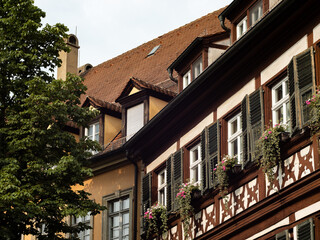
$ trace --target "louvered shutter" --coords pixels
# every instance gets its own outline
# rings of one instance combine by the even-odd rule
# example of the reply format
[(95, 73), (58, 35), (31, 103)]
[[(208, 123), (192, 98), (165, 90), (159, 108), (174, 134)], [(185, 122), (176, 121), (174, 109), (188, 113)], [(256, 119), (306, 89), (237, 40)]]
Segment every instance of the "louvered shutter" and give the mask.
[(206, 136), (207, 128), (206, 128), (202, 131), (201, 136), (201, 160), (202, 158), (201, 167), (202, 178), (201, 181), (202, 193), (206, 191), (208, 188), (208, 183), (207, 164), (208, 166), (207, 161), (208, 157), (207, 156), (207, 141)]
[(289, 96), (290, 112), (291, 128), (291, 132), (293, 132), (296, 130), (297, 126), (297, 120), (296, 107), (295, 88), (294, 66), (294, 62), (295, 61), (291, 60), (287, 68), (288, 79), (289, 85)]
[(173, 193), (172, 198), (173, 206), (174, 206), (173, 210), (177, 210), (178, 208), (175, 198), (178, 192), (183, 180), (183, 151), (182, 149), (173, 154), (173, 174), (172, 183)]
[(297, 226), (297, 234), (298, 240), (314, 240), (314, 230), (313, 223), (312, 219), (310, 219), (302, 223)]
[(249, 99), (250, 127), (250, 140), (251, 160), (255, 160), (261, 155), (258, 150), (257, 145), (258, 141), (261, 136), (264, 129), (264, 123), (263, 92), (262, 87), (260, 87), (260, 88), (251, 94), (250, 93)]
[(288, 73), (289, 85), (290, 102), (291, 120), (291, 128), (293, 133), (297, 128), (302, 128), (308, 121), (310, 117), (310, 108), (306, 105), (306, 101), (313, 96), (315, 89), (315, 79), (314, 56), (314, 51), (312, 47), (293, 57), (289, 64), (287, 68)]
[(209, 188), (213, 188), (215, 185), (215, 180), (213, 176), (213, 170), (216, 166), (217, 164), (220, 160), (220, 126), (219, 122), (217, 122), (212, 125), (208, 127), (208, 174), (208, 180)]
[(248, 95), (246, 95), (242, 101), (241, 106), (241, 111), (242, 137), (242, 156), (243, 166), (247, 166), (246, 165), (250, 160), (249, 148), (248, 129)]
[(289, 240), (289, 235), (288, 230), (286, 230), (278, 234), (277, 233), (275, 239), (278, 240)]
[(306, 100), (307, 100), (312, 97), (315, 87), (315, 80), (314, 63), (314, 59), (313, 48), (309, 48), (309, 49), (302, 53), (296, 56), (297, 76), (298, 83), (299, 89), (299, 94), (301, 110), (301, 126), (303, 126), (307, 123), (310, 118), (310, 109), (306, 104)]
[[(151, 173), (149, 173), (145, 175), (142, 180), (142, 216), (147, 210), (147, 209), (151, 207)], [(143, 230), (146, 230), (146, 223), (143, 217)]]
[(166, 172), (167, 170), (166, 177), (167, 190), (166, 195), (167, 210), (168, 212), (172, 211), (173, 207), (172, 196), (172, 187), (171, 183), (172, 179), (172, 161), (171, 156), (167, 159), (166, 164)]

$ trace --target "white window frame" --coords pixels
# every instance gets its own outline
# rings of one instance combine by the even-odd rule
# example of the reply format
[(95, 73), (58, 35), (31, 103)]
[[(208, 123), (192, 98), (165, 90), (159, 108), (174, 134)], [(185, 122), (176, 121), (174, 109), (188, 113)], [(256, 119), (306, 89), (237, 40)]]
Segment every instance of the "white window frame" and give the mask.
[[(190, 159), (190, 181), (199, 186), (200, 186), (201, 180), (202, 180), (201, 167), (201, 160), (202, 162), (201, 155), (201, 145), (200, 143), (198, 144), (192, 148), (191, 148), (189, 153)], [(193, 152), (197, 150), (198, 152), (197, 160), (195, 161)], [(194, 175), (194, 171), (196, 170), (198, 175), (198, 179), (195, 179)]]
[[(90, 214), (90, 212), (88, 212), (86, 216), (78, 216), (80, 217), (71, 216), (71, 225), (74, 226), (80, 223), (80, 222), (92, 227), (92, 218)], [(87, 236), (90, 239), (92, 239), (92, 229), (89, 229), (82, 231), (76, 235), (80, 240), (84, 240), (88, 239)]]
[[(123, 239), (123, 233), (124, 225), (127, 225), (128, 227), (128, 235), (124, 237), (127, 237), (127, 239), (130, 239), (130, 221), (131, 215), (130, 210), (130, 196), (128, 195), (123, 197), (122, 197), (109, 202), (108, 205), (109, 207), (108, 212), (109, 210), (108, 217), (108, 238), (106, 238), (111, 240), (116, 239)], [(111, 232), (112, 234), (112, 226), (111, 222), (113, 217), (117, 217), (118, 216), (119, 218), (119, 226), (118, 224), (119, 232), (119, 236), (117, 237), (112, 237)], [(112, 210), (111, 204), (115, 203), (113, 202), (119, 202), (119, 211), (113, 211), (115, 212), (110, 211)], [(124, 224), (123, 222), (123, 218), (124, 214), (128, 214), (129, 216), (129, 220), (127, 224)], [(129, 202), (129, 207), (124, 209), (122, 207), (122, 203), (126, 200), (128, 200)]]
[[(165, 206), (167, 201), (166, 202), (167, 186), (166, 180), (167, 178), (167, 172), (165, 168), (164, 170), (160, 171), (158, 175), (158, 203), (159, 203)], [(162, 200), (161, 198), (161, 194), (162, 190), (164, 195), (163, 198)], [(161, 178), (163, 175), (163, 183), (161, 183)]]
[[(228, 155), (230, 156), (234, 156), (234, 154), (232, 151), (232, 143), (236, 140), (237, 140), (237, 144), (238, 154), (237, 152), (238, 158), (238, 163), (240, 163), (242, 159), (242, 134), (241, 117), (241, 113), (239, 113), (228, 121)], [(235, 133), (231, 134), (231, 124), (237, 120), (237, 130)]]
[[(288, 77), (285, 77), (278, 83), (273, 87), (272, 88), (271, 92), (272, 94), (272, 108), (271, 106), (272, 114), (272, 119), (273, 125), (280, 123), (277, 119), (277, 110), (279, 110), (282, 106), (283, 110), (283, 118), (281, 122), (282, 123), (287, 125), (288, 127), (290, 120), (290, 114), (287, 114), (287, 107), (289, 107), (289, 93), (288, 84), (285, 83), (288, 82)], [(282, 92), (283, 96), (281, 100), (278, 100), (276, 103), (276, 89), (278, 89), (281, 85), (282, 87)], [(283, 94), (288, 93), (285, 95)]]
[(183, 89), (185, 89), (191, 82), (191, 71), (189, 70), (185, 75), (184, 73), (183, 80)]
[[(252, 8), (251, 7), (249, 11), (250, 17), (250, 26), (252, 26), (258, 22), (262, 17), (263, 13), (263, 4), (262, 0), (259, 0)], [(258, 18), (253, 22), (253, 17), (254, 13), (257, 13)]]
[[(200, 56), (197, 60), (193, 62), (192, 66), (192, 70), (193, 80), (197, 78), (203, 71), (202, 56)], [(199, 68), (199, 73), (198, 71)]]
[[(99, 122), (95, 122), (95, 123), (90, 124), (88, 128), (85, 128), (85, 136), (94, 141), (98, 141), (96, 142), (100, 143), (99, 141), (100, 131), (100, 127)], [(89, 135), (89, 129), (92, 128), (92, 135)], [(95, 151), (92, 151), (91, 150), (92, 154), (95, 154), (99, 152)], [(96, 130), (98, 127), (98, 132), (96, 132)]]
[[(238, 39), (242, 36), (247, 32), (247, 16), (246, 16), (238, 23), (236, 29), (237, 27), (237, 39)], [(242, 34), (240, 31), (242, 28)]]

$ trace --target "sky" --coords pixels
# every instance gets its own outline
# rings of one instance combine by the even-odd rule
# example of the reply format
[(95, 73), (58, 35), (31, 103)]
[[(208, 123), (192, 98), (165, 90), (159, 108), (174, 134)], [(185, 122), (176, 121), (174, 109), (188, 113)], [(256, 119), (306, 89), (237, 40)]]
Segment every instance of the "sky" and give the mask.
[(140, 45), (205, 15), (221, 8), (229, 4), (233, 0), (127, 0), (35, 0), (35, 4), (45, 12), (46, 16), (43, 22), (52, 25), (59, 23), (65, 24), (69, 29), (69, 33), (75, 34), (78, 38), (80, 47), (79, 66), (89, 63), (95, 66), (101, 63), (119, 55)]

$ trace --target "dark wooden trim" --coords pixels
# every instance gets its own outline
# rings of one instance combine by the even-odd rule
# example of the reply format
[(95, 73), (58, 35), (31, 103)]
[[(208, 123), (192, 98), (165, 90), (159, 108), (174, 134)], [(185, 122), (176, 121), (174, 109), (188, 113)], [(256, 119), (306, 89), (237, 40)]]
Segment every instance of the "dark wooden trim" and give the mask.
[(313, 31), (312, 31), (308, 33), (307, 36), (308, 48), (312, 46), (313, 46)]
[(272, 119), (272, 109), (271, 111), (272, 105), (272, 92), (271, 88), (266, 86), (267, 85), (263, 85), (264, 97), (264, 121), (265, 125), (268, 125)]
[(222, 118), (221, 121), (220, 142), (221, 150), (220, 148), (221, 153), (221, 157), (228, 154), (228, 123), (226, 119)]
[(186, 183), (189, 178), (190, 180), (190, 149), (188, 149), (185, 147), (183, 147), (183, 182)]
[(208, 48), (204, 48), (202, 51), (202, 71), (208, 67)]
[(264, 14), (269, 11), (269, 0), (263, 0), (263, 14)]
[(255, 77), (255, 89), (256, 91), (259, 87), (260, 89), (261, 83), (261, 77), (260, 73), (256, 76)]
[(228, 48), (229, 48), (229, 46), (220, 44), (212, 43), (211, 44), (210, 42), (209, 47), (214, 48), (225, 50)]
[(105, 119), (105, 115), (103, 114), (102, 113), (99, 119), (99, 142), (101, 146), (104, 146), (104, 139), (105, 125), (104, 127), (105, 123), (104, 125)]
[(144, 125), (146, 125), (148, 123), (149, 119), (149, 99), (150, 98), (146, 99), (143, 101), (144, 113)]
[(319, 86), (320, 84), (320, 40), (315, 44), (314, 48), (315, 46), (315, 67), (316, 69), (315, 68), (316, 76), (316, 85)]

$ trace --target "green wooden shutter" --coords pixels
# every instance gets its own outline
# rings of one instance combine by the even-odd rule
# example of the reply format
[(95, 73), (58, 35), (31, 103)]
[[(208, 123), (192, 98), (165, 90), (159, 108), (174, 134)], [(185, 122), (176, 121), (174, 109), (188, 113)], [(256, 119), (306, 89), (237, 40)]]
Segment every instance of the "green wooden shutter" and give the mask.
[(201, 174), (202, 172), (201, 187), (202, 193), (204, 193), (208, 188), (208, 183), (207, 164), (208, 166), (207, 161), (208, 157), (207, 156), (207, 140), (206, 136), (207, 128), (206, 128), (202, 131), (201, 136), (201, 160), (202, 158), (201, 165)]
[(244, 168), (250, 160), (249, 148), (248, 126), (248, 95), (246, 95), (242, 101), (241, 104), (241, 111), (242, 137), (242, 161)]
[(217, 122), (208, 127), (208, 166), (208, 173), (207, 171), (208, 177), (208, 182), (209, 188), (211, 188), (215, 187), (215, 180), (213, 176), (213, 170), (216, 166), (217, 164), (220, 160), (220, 125), (218, 121)]
[(301, 106), (300, 112), (301, 110), (301, 126), (303, 126), (307, 123), (310, 118), (310, 109), (306, 104), (306, 100), (307, 100), (312, 97), (315, 91), (315, 82), (314, 61), (314, 57), (313, 48), (309, 48), (309, 49), (300, 54), (296, 56), (297, 76), (299, 90), (300, 108)]
[(167, 186), (166, 193), (166, 200), (167, 210), (168, 212), (172, 211), (173, 207), (172, 196), (172, 187), (171, 183), (172, 179), (172, 160), (171, 155), (166, 161), (166, 182)]
[(251, 94), (249, 96), (249, 101), (250, 123), (250, 141), (251, 159), (254, 160), (260, 157), (261, 155), (257, 148), (257, 143), (262, 134), (262, 133), (264, 129), (264, 116), (263, 91), (261, 86), (260, 88)]
[(297, 226), (297, 232), (298, 240), (314, 240), (314, 228), (312, 219), (310, 219), (302, 223)]
[(288, 230), (286, 230), (280, 233), (276, 234), (275, 239), (278, 240), (289, 240), (289, 234)]
[[(145, 175), (142, 180), (142, 216), (147, 210), (147, 209), (151, 207), (151, 173), (149, 173)], [(143, 231), (145, 231), (147, 226), (146, 225), (146, 221), (145, 223), (144, 218), (142, 218), (143, 220)]]
[(295, 89), (295, 85), (294, 68), (294, 64), (293, 60), (291, 60), (287, 68), (288, 81), (289, 85), (289, 95), (290, 113), (290, 117), (291, 125), (290, 123), (291, 132), (293, 132), (296, 130), (297, 126), (297, 122), (296, 106)]
[(182, 149), (173, 154), (173, 174), (172, 183), (173, 193), (172, 197), (173, 207), (174, 205), (173, 210), (177, 210), (178, 208), (177, 203), (175, 200), (176, 196), (183, 181), (183, 151)]
[(300, 128), (304, 127), (307, 123), (310, 117), (310, 108), (307, 107), (306, 102), (315, 92), (315, 78), (314, 51), (313, 47), (310, 48), (295, 56), (293, 58), (290, 62), (287, 68), (288, 73), (289, 85), (290, 104), (291, 118), (291, 128), (292, 132)]

